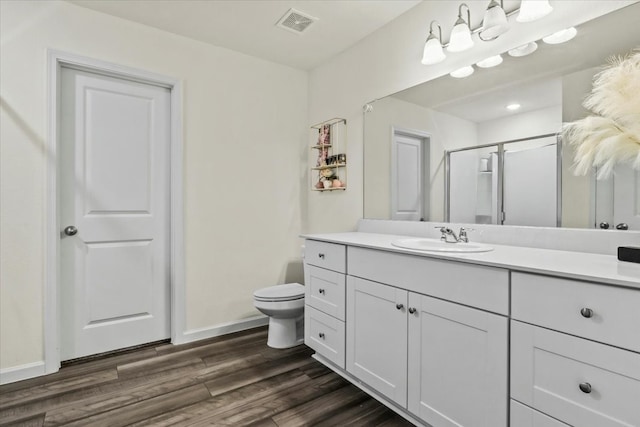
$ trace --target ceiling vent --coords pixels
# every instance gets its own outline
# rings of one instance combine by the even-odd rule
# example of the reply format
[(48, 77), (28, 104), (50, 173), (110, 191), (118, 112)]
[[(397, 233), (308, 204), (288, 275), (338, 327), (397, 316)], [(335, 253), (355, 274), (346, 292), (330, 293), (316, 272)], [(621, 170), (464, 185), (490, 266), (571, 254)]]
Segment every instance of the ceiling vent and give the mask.
[(294, 9), (289, 9), (285, 14), (278, 22), (276, 26), (281, 28), (295, 33), (300, 34), (307, 30), (311, 24), (318, 20), (316, 18)]

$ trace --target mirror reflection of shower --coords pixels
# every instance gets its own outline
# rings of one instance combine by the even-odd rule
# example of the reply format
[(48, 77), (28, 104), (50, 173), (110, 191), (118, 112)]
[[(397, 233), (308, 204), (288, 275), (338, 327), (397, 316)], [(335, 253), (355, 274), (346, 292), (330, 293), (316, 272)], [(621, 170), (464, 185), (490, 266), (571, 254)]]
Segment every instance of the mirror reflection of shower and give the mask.
[(445, 198), (445, 215), (447, 221), (464, 223), (546, 226), (550, 227), (561, 226), (561, 144), (555, 133), (526, 138), (447, 151), (445, 158)]

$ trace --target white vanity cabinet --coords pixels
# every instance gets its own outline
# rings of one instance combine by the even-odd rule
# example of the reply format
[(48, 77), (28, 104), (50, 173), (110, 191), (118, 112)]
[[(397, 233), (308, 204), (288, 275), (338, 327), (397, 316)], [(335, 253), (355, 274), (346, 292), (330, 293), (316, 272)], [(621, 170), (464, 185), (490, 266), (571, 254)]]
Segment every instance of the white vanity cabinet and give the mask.
[(605, 427), (640, 426), (640, 355), (637, 351), (640, 343), (640, 294), (638, 290), (523, 273), (512, 273), (511, 376), (511, 396), (514, 400), (570, 425), (583, 427)]
[(347, 280), (347, 371), (401, 407), (407, 407), (407, 291), (393, 287), (350, 276)]
[(346, 247), (343, 245), (307, 240), (305, 246), (305, 263), (304, 267), (305, 281), (305, 344), (313, 349), (327, 360), (341, 368), (345, 368), (345, 291)]
[[(475, 426), (498, 427), (507, 425), (508, 386), (508, 317), (441, 299), (463, 300), (467, 304), (486, 305), (500, 311), (508, 312), (508, 306), (499, 306), (503, 296), (508, 296), (508, 272), (497, 269), (459, 264), (406, 255), (348, 247), (347, 268), (347, 372), (420, 419), (434, 426)], [(491, 292), (496, 292), (498, 304), (480, 295), (484, 286)], [(369, 277), (372, 281), (351, 274)]]
[[(391, 244), (397, 236), (387, 237), (370, 233), (354, 233), (335, 239), (343, 244), (307, 240), (305, 275), (307, 282), (306, 343), (316, 350), (318, 359), (418, 426), (455, 427), (640, 427), (640, 286), (636, 266), (621, 265), (609, 257), (529, 248), (518, 248), (518, 261), (513, 261), (509, 248), (496, 248), (495, 254), (463, 255), (454, 258), (400, 251)], [(591, 260), (595, 275), (584, 275), (583, 260)]]
[(433, 426), (475, 426), (498, 427), (507, 425), (508, 383), (508, 321), (506, 317), (415, 293), (409, 293), (408, 334), (408, 410)]

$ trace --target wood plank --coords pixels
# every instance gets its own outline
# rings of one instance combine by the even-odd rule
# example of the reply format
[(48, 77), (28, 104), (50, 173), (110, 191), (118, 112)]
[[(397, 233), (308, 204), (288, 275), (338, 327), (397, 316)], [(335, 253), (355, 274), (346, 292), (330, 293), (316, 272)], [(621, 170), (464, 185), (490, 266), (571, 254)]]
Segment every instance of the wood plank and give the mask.
[[(149, 399), (92, 416), (70, 423), (65, 423), (65, 426), (85, 426), (89, 425), (93, 427), (109, 427), (124, 426), (157, 415), (166, 411), (171, 410), (192, 404), (210, 398), (208, 391), (201, 383), (187, 388), (174, 391)], [(47, 417), (44, 423), (48, 422)]]
[(283, 427), (295, 427), (303, 425), (313, 425), (342, 411), (353, 404), (357, 404), (366, 400), (369, 396), (359, 389), (352, 385), (348, 385), (337, 390), (280, 413), (272, 417), (278, 426)]
[(298, 370), (295, 369), (237, 389), (231, 392), (217, 396), (202, 402), (157, 416), (135, 424), (135, 426), (160, 425), (182, 425), (212, 416), (244, 406), (249, 405), (253, 402), (290, 388), (308, 381), (308, 377)]

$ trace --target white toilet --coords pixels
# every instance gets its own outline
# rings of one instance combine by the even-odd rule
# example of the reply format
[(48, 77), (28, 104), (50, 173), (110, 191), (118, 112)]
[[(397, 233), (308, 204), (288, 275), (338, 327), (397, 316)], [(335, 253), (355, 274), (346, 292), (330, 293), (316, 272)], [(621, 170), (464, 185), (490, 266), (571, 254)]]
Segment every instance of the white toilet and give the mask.
[(304, 343), (303, 312), (304, 314), (304, 286), (297, 283), (286, 284), (263, 288), (254, 292), (254, 306), (261, 312), (270, 317), (269, 318), (268, 340), (267, 345), (274, 348), (288, 348)]

